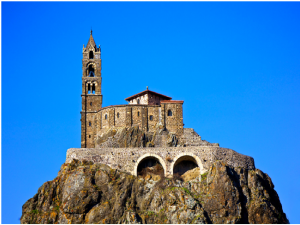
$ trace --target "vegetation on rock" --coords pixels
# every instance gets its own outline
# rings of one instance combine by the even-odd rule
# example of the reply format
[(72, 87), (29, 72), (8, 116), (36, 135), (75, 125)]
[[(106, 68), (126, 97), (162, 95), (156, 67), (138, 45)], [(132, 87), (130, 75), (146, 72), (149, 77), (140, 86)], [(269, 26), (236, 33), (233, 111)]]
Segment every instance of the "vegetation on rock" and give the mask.
[[(57, 178), (42, 185), (39, 189), (37, 194), (23, 205), (21, 223), (156, 223), (288, 223), (287, 219), (271, 180), (268, 175), (258, 170), (247, 170), (240, 168), (234, 168), (219, 161), (212, 164), (207, 173), (194, 178), (193, 172), (182, 179), (180, 176), (168, 179), (161, 176), (161, 168), (155, 168), (150, 171), (145, 170), (141, 172), (141, 176), (136, 177), (121, 171), (112, 169), (106, 165), (83, 161), (74, 160), (69, 164), (63, 164)], [(193, 180), (185, 181), (188, 177)]]

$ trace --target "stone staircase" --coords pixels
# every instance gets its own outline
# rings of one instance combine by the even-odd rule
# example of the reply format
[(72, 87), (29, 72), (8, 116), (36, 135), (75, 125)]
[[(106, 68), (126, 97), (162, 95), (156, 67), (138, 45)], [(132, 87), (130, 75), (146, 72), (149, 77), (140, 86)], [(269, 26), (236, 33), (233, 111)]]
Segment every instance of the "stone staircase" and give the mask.
[(183, 134), (180, 138), (179, 140), (181, 143), (185, 143), (185, 146), (220, 146), (216, 143), (210, 143), (204, 140), (201, 140), (201, 136), (198, 135), (197, 132), (195, 132), (193, 128), (184, 128)]

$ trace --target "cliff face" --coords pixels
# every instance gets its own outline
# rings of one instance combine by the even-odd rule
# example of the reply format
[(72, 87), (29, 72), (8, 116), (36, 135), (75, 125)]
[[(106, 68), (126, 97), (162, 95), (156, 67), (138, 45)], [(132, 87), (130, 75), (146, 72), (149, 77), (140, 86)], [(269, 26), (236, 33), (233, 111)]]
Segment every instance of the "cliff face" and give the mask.
[(249, 170), (229, 166), (220, 161), (213, 163), (207, 173), (195, 177), (192, 173), (197, 173), (197, 168), (184, 174), (182, 178), (167, 179), (155, 174), (155, 168), (137, 177), (133, 176), (102, 164), (95, 164), (91, 162), (74, 160), (70, 163), (62, 165), (61, 169), (56, 178), (43, 184), (39, 189), (37, 194), (23, 205), (21, 223), (288, 223), (272, 181), (268, 175), (257, 169)]

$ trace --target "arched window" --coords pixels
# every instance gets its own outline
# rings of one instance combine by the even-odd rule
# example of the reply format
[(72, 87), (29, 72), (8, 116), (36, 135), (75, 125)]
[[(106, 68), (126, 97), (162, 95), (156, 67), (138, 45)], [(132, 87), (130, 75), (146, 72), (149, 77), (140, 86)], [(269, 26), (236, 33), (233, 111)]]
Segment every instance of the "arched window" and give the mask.
[(90, 106), (92, 106), (92, 102), (90, 102)]
[(137, 100), (137, 104), (140, 104), (140, 100), (138, 98)]
[(117, 118), (119, 118), (119, 111), (117, 114)]
[(89, 122), (89, 126), (91, 126), (91, 122)]
[(93, 84), (92, 87), (92, 94), (95, 94), (95, 84)]
[(94, 73), (94, 69), (92, 65), (89, 65), (88, 72), (88, 76), (90, 77), (94, 77), (95, 76)]
[(89, 54), (89, 59), (93, 59), (94, 57), (93, 51), (90, 51)]
[(172, 112), (169, 108), (168, 112), (168, 116), (172, 116)]
[(140, 116), (140, 112), (138, 110), (137, 116), (139, 117)]
[(149, 118), (151, 122), (153, 119), (153, 115), (149, 115), (151, 116)]
[(107, 114), (105, 114), (105, 121), (107, 118)]
[(92, 93), (91, 92), (91, 87), (89, 83), (88, 85), (88, 94)]

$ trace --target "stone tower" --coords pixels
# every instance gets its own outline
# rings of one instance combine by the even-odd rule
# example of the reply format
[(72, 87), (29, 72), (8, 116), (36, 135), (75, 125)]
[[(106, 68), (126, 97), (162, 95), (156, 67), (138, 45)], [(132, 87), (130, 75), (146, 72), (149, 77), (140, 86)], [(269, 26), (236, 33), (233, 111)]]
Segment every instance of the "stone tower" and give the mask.
[(89, 40), (85, 48), (83, 44), (83, 49), (82, 70), (83, 74), (82, 75), (82, 100), (81, 123), (81, 148), (94, 148), (94, 140), (96, 124), (96, 117), (97, 111), (102, 108), (101, 79), (102, 81), (101, 72), (101, 51), (100, 46), (97, 48), (96, 44), (92, 35), (92, 29), (91, 31)]

